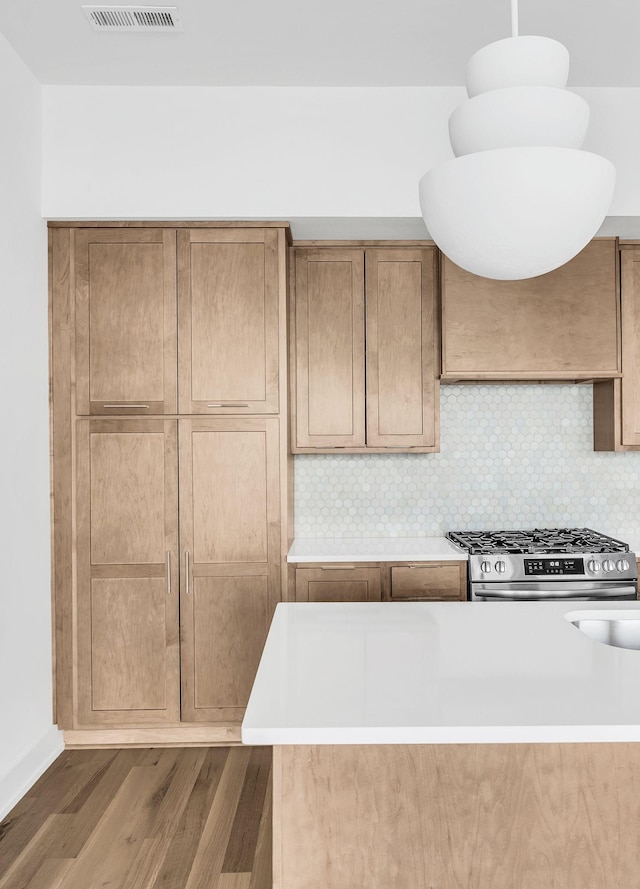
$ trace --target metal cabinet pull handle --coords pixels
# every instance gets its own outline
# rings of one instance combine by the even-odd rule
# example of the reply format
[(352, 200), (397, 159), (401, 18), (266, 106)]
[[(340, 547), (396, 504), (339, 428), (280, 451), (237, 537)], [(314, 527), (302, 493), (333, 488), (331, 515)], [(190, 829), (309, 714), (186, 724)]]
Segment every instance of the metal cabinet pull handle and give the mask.
[(186, 577), (185, 582), (185, 591), (186, 595), (189, 595), (190, 589), (189, 564), (190, 559), (188, 551), (185, 551), (185, 573)]
[(106, 409), (148, 409), (150, 405), (146, 404), (105, 404), (102, 406)]
[(324, 571), (331, 570), (345, 570), (354, 569), (356, 565), (346, 564), (342, 564), (338, 565), (328, 565), (322, 566), (320, 570)]
[(167, 585), (167, 595), (171, 596), (171, 551), (167, 551), (166, 556)]
[(230, 403), (211, 403), (207, 404), (207, 408), (216, 408), (220, 407), (220, 408), (224, 407), (235, 408), (248, 407), (251, 405), (248, 403), (234, 403), (228, 402)]

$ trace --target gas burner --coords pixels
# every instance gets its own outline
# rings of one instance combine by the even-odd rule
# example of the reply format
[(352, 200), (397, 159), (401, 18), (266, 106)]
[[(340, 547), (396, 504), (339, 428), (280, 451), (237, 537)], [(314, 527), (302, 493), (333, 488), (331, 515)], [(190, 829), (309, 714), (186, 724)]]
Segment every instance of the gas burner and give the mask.
[(527, 530), (477, 531), (447, 532), (447, 538), (471, 554), (549, 554), (580, 553), (612, 553), (629, 551), (629, 546), (625, 543), (594, 531), (588, 528), (572, 528), (570, 529), (537, 529)]

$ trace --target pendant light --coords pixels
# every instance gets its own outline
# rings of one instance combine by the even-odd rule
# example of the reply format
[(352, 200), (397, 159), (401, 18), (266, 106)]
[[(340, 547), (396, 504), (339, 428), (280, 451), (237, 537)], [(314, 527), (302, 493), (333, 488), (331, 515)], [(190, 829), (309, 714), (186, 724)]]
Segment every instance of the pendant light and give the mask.
[(540, 36), (518, 36), (518, 0), (511, 0), (512, 36), (483, 47), (471, 57), (466, 66), (466, 87), (469, 98), (453, 111), (449, 119), (449, 135), (455, 158), (430, 169), (419, 182), (421, 209), (429, 234), (447, 257), (470, 273), (489, 278), (513, 280), (535, 277), (559, 267), (575, 256), (597, 232), (610, 206), (615, 184), (615, 168), (610, 161), (581, 149), (589, 122), (589, 106), (582, 98), (566, 90), (569, 68), (569, 51), (558, 41)]

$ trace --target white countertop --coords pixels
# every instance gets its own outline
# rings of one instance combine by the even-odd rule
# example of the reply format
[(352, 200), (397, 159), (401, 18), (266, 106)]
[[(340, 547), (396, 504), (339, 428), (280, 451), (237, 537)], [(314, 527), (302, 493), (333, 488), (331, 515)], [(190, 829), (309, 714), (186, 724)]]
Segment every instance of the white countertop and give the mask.
[(309, 562), (368, 562), (468, 560), (468, 554), (443, 537), (426, 537), (418, 538), (400, 537), (396, 538), (386, 537), (382, 538), (296, 538), (289, 551), (288, 562), (292, 563)]
[(563, 617), (568, 613), (602, 610), (640, 611), (640, 602), (608, 603), (391, 603), (278, 604), (243, 722), (241, 739), (248, 744), (498, 743), (531, 742), (640, 741), (640, 651), (618, 649), (590, 639)]

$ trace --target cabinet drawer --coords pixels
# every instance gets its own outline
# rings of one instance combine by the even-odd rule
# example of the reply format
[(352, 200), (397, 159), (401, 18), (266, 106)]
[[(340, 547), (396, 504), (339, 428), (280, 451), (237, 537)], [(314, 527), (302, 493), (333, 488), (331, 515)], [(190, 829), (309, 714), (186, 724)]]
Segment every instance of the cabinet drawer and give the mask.
[(428, 565), (414, 566), (391, 566), (391, 599), (461, 600), (466, 600), (466, 566), (464, 562), (452, 562), (448, 561), (443, 563), (432, 563)]
[(379, 567), (353, 568), (334, 566), (296, 569), (295, 580), (295, 599), (299, 602), (358, 602), (381, 601), (381, 571)]

